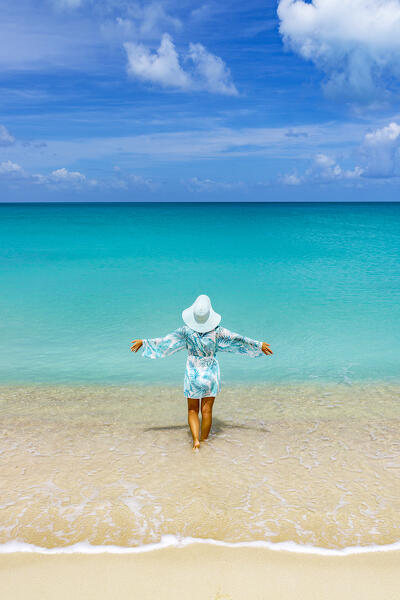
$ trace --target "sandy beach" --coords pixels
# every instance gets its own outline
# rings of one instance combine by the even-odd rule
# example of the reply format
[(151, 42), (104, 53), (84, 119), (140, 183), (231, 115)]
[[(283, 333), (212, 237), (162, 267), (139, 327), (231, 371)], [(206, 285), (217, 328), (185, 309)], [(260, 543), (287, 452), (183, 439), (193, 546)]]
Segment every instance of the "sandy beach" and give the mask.
[[(199, 599), (220, 600), (399, 600), (400, 549), (387, 546), (398, 542), (399, 441), (399, 387), (395, 385), (307, 386), (231, 387), (224, 390), (215, 413), (215, 432), (198, 455), (193, 455), (179, 396), (169, 388), (78, 386), (2, 386), (0, 395), (2, 468), (0, 476), (0, 600), (12, 600)], [(192, 537), (217, 540), (221, 543), (295, 543), (314, 554), (275, 548), (186, 543)], [(182, 545), (148, 549), (169, 534), (187, 541)], [(386, 546), (385, 550), (363, 552), (366, 546)], [(30, 544), (46, 550), (27, 552)], [(71, 552), (72, 544), (82, 544), (82, 550)], [(348, 547), (358, 547), (360, 553), (349, 554)], [(246, 397), (246, 412), (240, 405)]]
[(184, 548), (169, 548), (138, 554), (115, 555), (111, 554), (62, 554), (48, 555), (33, 553), (14, 553), (0, 555), (0, 597), (9, 600), (73, 600), (77, 599), (94, 600), (117, 599), (166, 600), (190, 598), (194, 600), (262, 600), (267, 599), (292, 600), (296, 599), (309, 600), (398, 600), (400, 592), (399, 574), (400, 562), (400, 551), (375, 552), (343, 556), (323, 556), (258, 548), (231, 548), (200, 544), (195, 544)]

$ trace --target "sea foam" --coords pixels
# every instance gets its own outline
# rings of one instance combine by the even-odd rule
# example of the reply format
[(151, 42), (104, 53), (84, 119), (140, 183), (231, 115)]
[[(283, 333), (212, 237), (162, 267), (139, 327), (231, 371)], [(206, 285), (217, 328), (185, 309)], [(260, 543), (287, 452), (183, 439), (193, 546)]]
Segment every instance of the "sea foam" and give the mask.
[(183, 548), (195, 544), (211, 545), (230, 548), (263, 548), (274, 551), (282, 551), (296, 553), (330, 556), (343, 556), (357, 554), (394, 551), (400, 550), (400, 541), (391, 544), (360, 546), (351, 546), (340, 549), (334, 549), (298, 544), (292, 541), (276, 543), (265, 541), (234, 542), (224, 542), (219, 540), (187, 537), (180, 537), (173, 535), (164, 535), (159, 542), (135, 547), (126, 547), (114, 545), (93, 545), (87, 542), (80, 542), (70, 546), (51, 548), (45, 548), (23, 542), (13, 541), (0, 545), (0, 554), (7, 554), (19, 552), (45, 554), (101, 554), (105, 553), (114, 554), (138, 554), (170, 548)]

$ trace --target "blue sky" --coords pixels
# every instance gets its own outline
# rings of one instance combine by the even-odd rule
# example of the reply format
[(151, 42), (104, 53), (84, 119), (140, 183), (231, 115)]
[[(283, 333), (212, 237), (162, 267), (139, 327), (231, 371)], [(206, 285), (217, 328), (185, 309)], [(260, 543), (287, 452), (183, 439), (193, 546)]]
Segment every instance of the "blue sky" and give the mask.
[(400, 186), (400, 0), (296, 0), (231, 2), (193, 1), (134, 2), (126, 0), (20, 0), (16, 5), (0, 0), (0, 201), (217, 201), (398, 200)]

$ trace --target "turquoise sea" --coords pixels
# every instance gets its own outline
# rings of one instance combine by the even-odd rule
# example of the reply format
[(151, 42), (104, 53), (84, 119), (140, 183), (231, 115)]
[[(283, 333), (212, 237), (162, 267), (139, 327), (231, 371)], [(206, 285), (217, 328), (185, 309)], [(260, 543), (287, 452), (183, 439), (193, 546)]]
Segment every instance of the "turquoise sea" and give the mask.
[(149, 361), (129, 352), (130, 342), (135, 338), (161, 336), (181, 325), (181, 312), (201, 293), (208, 294), (227, 328), (270, 343), (275, 355), (271, 358), (251, 359), (239, 356), (220, 355), (222, 383), (321, 381), (349, 383), (360, 380), (400, 380), (400, 204), (249, 203), (193, 204), (185, 203), (135, 204), (27, 204), (0, 204), (0, 382), (141, 384), (146, 383), (182, 383), (185, 357), (183, 352), (161, 361)]

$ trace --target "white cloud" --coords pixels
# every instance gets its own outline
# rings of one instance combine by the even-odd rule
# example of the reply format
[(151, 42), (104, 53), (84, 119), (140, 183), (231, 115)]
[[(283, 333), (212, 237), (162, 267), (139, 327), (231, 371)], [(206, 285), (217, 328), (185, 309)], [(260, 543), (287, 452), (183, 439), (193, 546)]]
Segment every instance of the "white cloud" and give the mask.
[(109, 186), (113, 188), (121, 189), (138, 188), (145, 188), (150, 191), (154, 191), (158, 189), (160, 184), (152, 179), (144, 177), (140, 175), (132, 173), (125, 173), (119, 166), (115, 166), (114, 171), (117, 176), (107, 181), (103, 181), (102, 185), (106, 187)]
[(0, 164), (0, 175), (4, 177), (19, 177), (23, 176), (23, 171), (22, 167), (18, 164), (9, 160), (1, 163)]
[(213, 93), (227, 95), (238, 95), (238, 91), (233, 82), (230, 71), (221, 58), (208, 52), (202, 44), (198, 43), (196, 44), (190, 44), (189, 52), (189, 56), (195, 67), (195, 77), (198, 81), (197, 85)]
[(302, 0), (279, 0), (278, 15), (280, 19), (280, 31), (286, 44), (304, 58), (311, 61), (327, 75), (326, 91), (331, 94), (342, 94), (359, 101), (371, 101), (380, 87), (386, 89), (389, 80), (400, 80), (400, 0), (313, 0), (309, 2)]
[(292, 173), (294, 174), (287, 174), (283, 176), (282, 181), (284, 183), (287, 185), (298, 185), (302, 182), (302, 178), (297, 175), (298, 174)]
[(134, 4), (129, 8), (128, 13), (135, 23), (137, 31), (141, 37), (160, 35), (161, 31), (161, 28), (173, 28), (177, 30), (181, 29), (183, 23), (177, 18), (167, 13), (164, 7), (161, 3), (154, 2), (140, 6)]
[(230, 72), (221, 58), (210, 53), (200, 44), (190, 44), (188, 55), (183, 57), (184, 62), (191, 61), (192, 67), (186, 71), (182, 66), (180, 58), (170, 35), (163, 34), (160, 46), (155, 52), (151, 52), (147, 47), (142, 44), (127, 42), (124, 45), (128, 58), (128, 73), (133, 77), (153, 83), (182, 90), (206, 90), (213, 93), (228, 95), (238, 95), (237, 90), (232, 81)]
[(132, 174), (131, 174), (127, 176), (127, 180), (128, 184), (131, 184), (135, 186), (144, 187), (152, 191), (156, 190), (159, 186), (159, 183), (150, 178), (146, 178), (140, 175)]
[(54, 170), (48, 175), (38, 174), (32, 175), (32, 182), (49, 187), (50, 189), (65, 188), (79, 189), (83, 187), (93, 187), (97, 185), (97, 181), (93, 179), (89, 179), (83, 174), (78, 171), (70, 171), (65, 168), (61, 168)]
[(86, 176), (77, 171), (69, 171), (65, 168), (62, 168), (55, 170), (51, 173), (50, 177), (55, 181), (66, 182), (64, 181), (71, 182), (77, 182), (82, 183), (86, 181)]
[(324, 181), (330, 181), (346, 179), (358, 179), (363, 173), (363, 169), (357, 165), (354, 169), (343, 169), (333, 158), (323, 154), (318, 154), (314, 157), (314, 161), (310, 169), (306, 173), (306, 178)]
[(141, 4), (135, 2), (124, 5), (117, 4), (116, 9), (118, 13), (107, 20), (103, 21), (100, 27), (103, 34), (107, 39), (120, 41), (122, 37), (126, 41), (132, 41), (136, 42), (146, 40), (158, 40), (164, 32), (172, 30), (179, 31), (182, 27), (182, 23), (180, 19), (168, 13), (165, 8), (161, 3), (154, 2), (149, 4)]
[(26, 171), (17, 163), (8, 160), (0, 163), (0, 179), (5, 180), (15, 185), (15, 183), (44, 185), (50, 189), (64, 188), (77, 189), (97, 186), (98, 182), (93, 179), (89, 179), (83, 174), (77, 171), (70, 171), (65, 168), (59, 168), (46, 175), (41, 173), (31, 174)]
[(298, 175), (297, 173), (287, 174), (281, 178), (282, 183), (289, 185), (298, 185), (302, 183), (312, 182), (317, 183), (330, 183), (335, 181), (354, 180), (358, 180), (364, 175), (364, 170), (361, 166), (356, 166), (352, 169), (346, 169), (339, 165), (337, 161), (324, 153), (320, 153), (314, 156), (311, 166), (307, 169), (303, 175)]
[(328, 182), (343, 180), (356, 180), (362, 178), (379, 179), (400, 177), (400, 124), (392, 121), (390, 124), (366, 133), (363, 140), (353, 154), (358, 164), (349, 169), (345, 169), (332, 157), (321, 152), (315, 156), (311, 165), (302, 176), (295, 173), (284, 175), (281, 181), (289, 186), (311, 181)]
[(379, 178), (400, 176), (400, 125), (392, 121), (389, 125), (366, 134), (364, 141), (360, 149), (360, 153), (365, 169), (365, 176)]
[(142, 80), (160, 84), (167, 87), (174, 87), (182, 89), (186, 89), (190, 88), (191, 82), (190, 76), (184, 72), (179, 61), (179, 57), (171, 38), (168, 34), (164, 34), (159, 48), (155, 53), (151, 53), (144, 45), (131, 42), (125, 42), (124, 47), (128, 56), (128, 73), (132, 76)]
[(0, 146), (9, 146), (14, 144), (15, 143), (15, 139), (10, 133), (5, 126), (1, 125), (0, 126)]
[(223, 182), (217, 181), (210, 179), (201, 179), (197, 177), (193, 177), (187, 182), (187, 186), (190, 191), (195, 192), (208, 192), (224, 190), (232, 190), (245, 187), (244, 182)]

